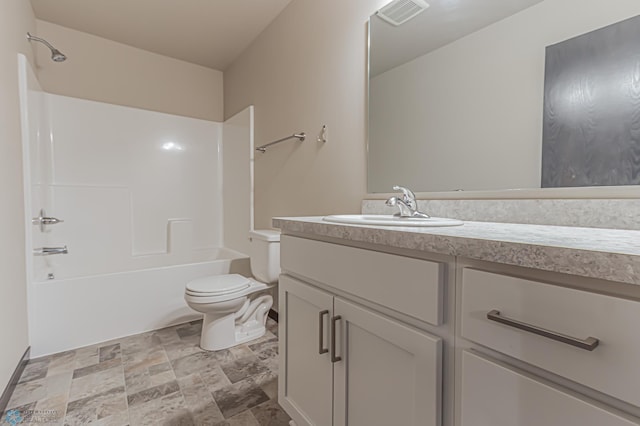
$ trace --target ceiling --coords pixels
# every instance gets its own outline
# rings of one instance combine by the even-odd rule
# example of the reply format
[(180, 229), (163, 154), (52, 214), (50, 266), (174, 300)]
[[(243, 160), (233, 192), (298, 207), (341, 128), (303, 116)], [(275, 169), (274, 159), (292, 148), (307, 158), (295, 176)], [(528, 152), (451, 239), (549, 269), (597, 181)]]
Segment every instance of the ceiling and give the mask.
[(31, 0), (35, 15), (39, 19), (163, 55), (223, 71), (230, 65), (283, 10), (292, 0)]
[(371, 20), (370, 26), (371, 36), (370, 73), (372, 77), (439, 48), (534, 5), (543, 0), (427, 0), (430, 7), (412, 19), (399, 26), (393, 26), (374, 15)]

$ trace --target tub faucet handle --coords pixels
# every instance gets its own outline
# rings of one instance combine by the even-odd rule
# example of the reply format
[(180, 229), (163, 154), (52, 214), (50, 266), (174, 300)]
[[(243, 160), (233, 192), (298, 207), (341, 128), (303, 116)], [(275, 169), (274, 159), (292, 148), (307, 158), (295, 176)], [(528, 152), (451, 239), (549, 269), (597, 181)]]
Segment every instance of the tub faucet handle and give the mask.
[(39, 226), (41, 232), (45, 231), (47, 225), (53, 225), (64, 222), (63, 220), (53, 217), (48, 217), (44, 209), (41, 209), (38, 217), (32, 219), (32, 224)]
[(45, 247), (34, 249), (33, 252), (34, 255), (43, 256), (53, 255), (58, 254), (68, 254), (68, 249), (66, 245), (62, 247)]

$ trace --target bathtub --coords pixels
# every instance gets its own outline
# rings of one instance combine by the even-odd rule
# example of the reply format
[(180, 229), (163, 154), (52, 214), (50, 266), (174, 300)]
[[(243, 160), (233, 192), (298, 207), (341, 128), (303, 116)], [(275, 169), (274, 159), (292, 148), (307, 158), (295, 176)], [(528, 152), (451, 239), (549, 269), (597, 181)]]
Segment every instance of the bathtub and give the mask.
[[(190, 309), (184, 301), (184, 289), (187, 282), (201, 276), (233, 273), (250, 274), (249, 259), (244, 255), (227, 249), (216, 249), (204, 256), (202, 254), (192, 263), (89, 276), (33, 282), (29, 293), (32, 325), (30, 323), (31, 345), (31, 357), (37, 357), (165, 327), (201, 318), (201, 314)], [(205, 261), (201, 257), (211, 257)]]

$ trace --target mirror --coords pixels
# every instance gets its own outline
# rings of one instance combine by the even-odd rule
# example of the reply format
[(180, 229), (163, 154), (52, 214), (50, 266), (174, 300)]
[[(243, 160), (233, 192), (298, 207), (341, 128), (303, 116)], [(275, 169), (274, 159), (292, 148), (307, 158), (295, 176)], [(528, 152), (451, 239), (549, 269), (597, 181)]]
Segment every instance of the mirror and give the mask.
[(431, 0), (429, 8), (400, 26), (393, 26), (374, 14), (369, 22), (370, 38), (368, 189), (369, 193), (390, 192), (393, 185), (407, 186), (418, 192), (524, 189), (541, 188), (545, 78), (545, 51), (547, 47), (640, 14), (640, 2), (629, 0), (596, 1), (591, 0)]

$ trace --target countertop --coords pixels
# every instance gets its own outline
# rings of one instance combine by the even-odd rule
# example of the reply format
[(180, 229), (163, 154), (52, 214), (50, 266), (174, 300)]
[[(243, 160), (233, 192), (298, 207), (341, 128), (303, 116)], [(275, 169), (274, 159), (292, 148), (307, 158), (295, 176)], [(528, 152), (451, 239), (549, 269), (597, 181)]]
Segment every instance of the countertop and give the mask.
[(282, 217), (273, 219), (273, 226), (287, 233), (305, 234), (436, 253), (494, 262), (625, 283), (640, 285), (640, 231), (541, 225), (516, 224), (466, 221), (463, 226), (428, 228), (340, 224), (323, 221), (321, 217)]

